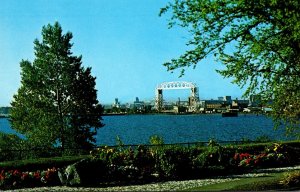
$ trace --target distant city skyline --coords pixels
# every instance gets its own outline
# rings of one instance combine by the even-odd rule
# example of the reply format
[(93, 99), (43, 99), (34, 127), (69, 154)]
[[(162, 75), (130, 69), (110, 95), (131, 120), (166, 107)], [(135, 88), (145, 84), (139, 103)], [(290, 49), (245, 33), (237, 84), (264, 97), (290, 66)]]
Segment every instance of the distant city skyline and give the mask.
[[(150, 100), (155, 98), (155, 88), (159, 83), (171, 81), (188, 81), (198, 84), (200, 99), (210, 99), (222, 96), (229, 95), (233, 98), (241, 98), (244, 91), (237, 86), (231, 83), (232, 79), (225, 79), (214, 70), (225, 67), (211, 56), (200, 62), (195, 69), (187, 69), (185, 75), (179, 79), (180, 69), (171, 74), (162, 64), (176, 58), (185, 51), (189, 49), (185, 44), (188, 38), (188, 34), (185, 30), (178, 27), (168, 30), (168, 16), (158, 17), (160, 8), (166, 6), (169, 0), (154, 1), (150, 0), (133, 0), (129, 1), (119, 0), (55, 0), (51, 1), (39, 0), (29, 0), (25, 1), (13, 0), (5, 0), (1, 2), (0, 13), (0, 90), (0, 106), (9, 106), (14, 95), (20, 86), (20, 68), (19, 64), (22, 59), (34, 61), (34, 54), (33, 43), (34, 39), (41, 39), (41, 31), (43, 26), (58, 21), (61, 25), (64, 33), (70, 31), (73, 35), (72, 43), (74, 44), (72, 48), (74, 55), (82, 55), (83, 66), (92, 68), (92, 75), (96, 77), (96, 88), (98, 92), (98, 99), (101, 104), (110, 104), (118, 97), (120, 102), (125, 103), (133, 101), (137, 96), (142, 100)], [(175, 99), (179, 97), (187, 98), (190, 90), (179, 90), (177, 91), (164, 91), (164, 98)]]
[[(103, 103), (101, 104), (107, 105), (111, 105), (115, 103), (115, 102), (117, 98), (118, 103), (121, 104), (131, 104), (135, 102), (137, 97), (141, 102), (155, 102), (155, 97), (149, 99), (145, 98), (141, 98), (137, 96), (128, 101), (122, 101), (122, 99), (115, 97), (111, 102), (107, 103)], [(184, 101), (188, 102), (188, 99), (189, 95), (186, 95), (186, 97), (181, 95), (176, 97), (175, 93), (173, 94), (175, 95), (174, 97), (170, 97), (169, 95), (166, 97), (164, 97), (164, 102), (177, 102), (179, 99), (180, 97), (180, 101)], [(249, 100), (250, 98), (237, 97), (233, 97), (230, 95), (223, 95), (225, 96), (220, 96), (209, 98), (200, 98), (200, 101), (207, 100), (220, 100), (220, 98), (225, 99), (223, 98), (228, 96), (233, 100), (237, 99), (240, 100)]]

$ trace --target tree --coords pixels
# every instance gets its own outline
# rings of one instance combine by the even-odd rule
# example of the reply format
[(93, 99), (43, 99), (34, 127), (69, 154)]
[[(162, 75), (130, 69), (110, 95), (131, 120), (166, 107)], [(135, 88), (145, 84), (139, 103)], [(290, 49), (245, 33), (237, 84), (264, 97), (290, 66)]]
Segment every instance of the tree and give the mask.
[(72, 55), (71, 48), (72, 33), (68, 32), (63, 35), (61, 25), (57, 22), (53, 25), (48, 24), (42, 28), (42, 40), (35, 39), (34, 44), (35, 58), (33, 62), (26, 60), (20, 61), (21, 71), (21, 85), (11, 104), (12, 107), (10, 116), (12, 128), (25, 135), (28, 140), (35, 146), (44, 147), (48, 147), (60, 144), (63, 150), (67, 147), (74, 147), (89, 148), (94, 145), (95, 140), (94, 136), (99, 128), (103, 126), (101, 116), (103, 109), (97, 99), (97, 91), (95, 88), (95, 78), (91, 74), (91, 68), (86, 68), (82, 67), (81, 56), (77, 57)]
[(219, 61), (225, 65), (225, 69), (217, 71), (225, 77), (232, 77), (234, 82), (241, 87), (247, 87), (245, 96), (252, 94), (260, 94), (265, 102), (272, 100), (273, 116), (277, 122), (286, 122), (288, 131), (297, 131), (300, 115), (300, 6), (300, 2), (293, 0), (248, 0), (176, 0), (161, 9), (160, 16), (167, 13), (171, 13), (171, 17), (169, 21), (169, 28), (178, 25), (188, 30), (191, 37), (186, 44), (191, 48), (178, 58), (164, 64), (170, 72), (181, 67), (183, 76), (185, 67), (196, 66), (200, 61), (210, 55), (214, 55)]

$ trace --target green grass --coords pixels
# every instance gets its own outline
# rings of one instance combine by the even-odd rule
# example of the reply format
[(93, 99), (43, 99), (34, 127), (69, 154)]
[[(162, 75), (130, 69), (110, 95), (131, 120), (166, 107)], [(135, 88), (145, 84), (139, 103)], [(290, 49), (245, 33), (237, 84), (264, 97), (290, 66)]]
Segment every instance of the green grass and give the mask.
[(4, 162), (0, 162), (0, 169), (5, 169), (7, 170), (12, 169), (16, 169), (24, 171), (30, 171), (44, 169), (55, 167), (57, 168), (66, 166), (76, 162), (82, 159), (90, 157), (87, 155), (84, 156), (68, 156), (60, 157), (42, 158), (32, 159), (22, 160), (8, 161)]
[(280, 190), (278, 189), (284, 190), (288, 190), (290, 189), (278, 183), (281, 179), (282, 180), (284, 173), (272, 173), (266, 176), (256, 177), (250, 177), (242, 178), (239, 180), (230, 181), (222, 183), (215, 184), (203, 186), (201, 187), (185, 189), (188, 191), (254, 191), (275, 190)]

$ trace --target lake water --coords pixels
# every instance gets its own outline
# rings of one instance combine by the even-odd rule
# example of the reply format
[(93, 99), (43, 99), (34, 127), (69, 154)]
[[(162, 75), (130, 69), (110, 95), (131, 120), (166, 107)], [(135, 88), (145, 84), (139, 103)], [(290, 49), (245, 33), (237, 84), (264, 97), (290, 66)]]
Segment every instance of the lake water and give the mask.
[[(104, 127), (99, 130), (96, 139), (98, 145), (116, 145), (116, 137), (119, 136), (124, 144), (149, 144), (149, 137), (153, 135), (158, 135), (164, 138), (165, 143), (178, 143), (206, 141), (210, 139), (215, 139), (221, 141), (238, 141), (247, 138), (253, 140), (263, 135), (267, 136), (271, 139), (276, 140), (286, 140), (291, 138), (285, 138), (283, 129), (275, 130), (273, 129), (274, 125), (273, 121), (268, 117), (261, 115), (246, 115), (240, 114), (239, 117), (221, 117), (221, 114), (211, 114), (207, 115), (135, 115), (113, 116), (104, 116), (103, 119)], [(0, 131), (8, 133), (12, 133), (13, 131), (10, 127), (8, 120), (2, 118), (0, 121)]]

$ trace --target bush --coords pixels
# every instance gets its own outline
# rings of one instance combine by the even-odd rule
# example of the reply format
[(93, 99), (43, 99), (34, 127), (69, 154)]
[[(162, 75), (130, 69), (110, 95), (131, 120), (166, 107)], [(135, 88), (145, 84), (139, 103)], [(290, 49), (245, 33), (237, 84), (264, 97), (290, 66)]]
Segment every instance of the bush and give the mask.
[(237, 153), (246, 153), (255, 154), (260, 152), (265, 151), (266, 148), (271, 146), (274, 144), (272, 143), (250, 143), (248, 144), (244, 144), (238, 145), (233, 148), (235, 148)]
[(106, 163), (109, 167), (110, 172), (109, 175), (109, 180), (116, 181), (128, 181), (132, 179), (146, 179), (150, 177), (154, 170), (155, 159), (154, 158), (153, 153), (150, 149), (143, 146), (139, 146), (135, 149), (122, 147), (116, 149), (105, 146), (92, 152), (93, 159), (99, 159)]
[(111, 175), (114, 176), (113, 180), (124, 181), (129, 181), (133, 179), (140, 180), (146, 180), (151, 177), (151, 175), (153, 172), (155, 163), (154, 158), (149, 149), (141, 145), (134, 149), (130, 148), (129, 148), (117, 151), (115, 151), (114, 155), (111, 155), (111, 158), (107, 160), (110, 162), (112, 172)]
[(192, 163), (191, 158), (192, 160), (193, 156), (191, 152), (192, 151), (187, 148), (181, 147), (177, 146), (179, 147), (172, 147), (160, 149), (161, 150), (156, 151), (155, 158), (156, 159), (155, 164), (155, 170), (161, 178), (175, 179), (182, 178), (190, 177), (192, 172)]
[(195, 174), (201, 177), (205, 177), (215, 175), (222, 175), (227, 172), (227, 174), (232, 171), (233, 171), (232, 163), (232, 159), (234, 152), (235, 151), (231, 149), (233, 148), (221, 147), (223, 146), (213, 145), (215, 146), (210, 146), (208, 147), (194, 159), (193, 160), (193, 164), (194, 168), (199, 173)]
[(219, 149), (220, 151), (220, 147), (218, 146), (216, 147), (208, 147), (205, 151), (198, 155), (194, 161), (194, 165), (199, 169), (206, 168), (210, 166), (214, 166), (219, 165), (219, 163), (221, 160), (221, 155)]
[(290, 163), (285, 146), (280, 144), (273, 144), (269, 143), (265, 144), (247, 144), (231, 146), (222, 146), (212, 140), (209, 145), (205, 147), (200, 147), (196, 146), (190, 147), (165, 145), (159, 146), (151, 146), (147, 147), (143, 146), (139, 146), (136, 148), (125, 148), (124, 145), (116, 148), (104, 147), (98, 149), (92, 152), (93, 157), (101, 159), (109, 165), (109, 173), (110, 181), (129, 181), (134, 179), (138, 181), (152, 179), (154, 175), (159, 176), (155, 178), (167, 180), (172, 179), (180, 179), (204, 177), (220, 174), (233, 173), (247, 171), (251, 168), (276, 167), (286, 165)]
[[(47, 170), (47, 167), (56, 167), (55, 170), (61, 170), (59, 174), (62, 182), (66, 185), (70, 185), (85, 186), (99, 184), (118, 184), (141, 183), (158, 180), (183, 179), (205, 178), (211, 176), (223, 175), (231, 173), (242, 172), (255, 168), (286, 165), (290, 163), (288, 153), (293, 152), (292, 148), (288, 148), (286, 144), (272, 144), (268, 143), (267, 145), (255, 144), (231, 146), (222, 146), (212, 141), (209, 146), (204, 147), (192, 146), (194, 147), (174, 146), (167, 145), (161, 146), (138, 146), (134, 148), (128, 147), (121, 145), (115, 148), (105, 146), (91, 151), (91, 156), (71, 157), (43, 158), (34, 160), (16, 161), (1, 163), (3, 169), (0, 176), (0, 185), (13, 187), (24, 186), (31, 182), (35, 186), (53, 185), (57, 184), (58, 171), (38, 171), (41, 170)], [(283, 183), (294, 183), (299, 182), (293, 177), (288, 177)], [(48, 182), (43, 183), (41, 178), (56, 178), (57, 179), (43, 180)], [(39, 177), (38, 181), (32, 180)], [(67, 167), (66, 169), (61, 167)]]
[(255, 154), (243, 153), (236, 153), (233, 159), (236, 165), (243, 168), (253, 168), (272, 167), (276, 167), (284, 165), (288, 165), (289, 163), (288, 159), (284, 154), (280, 153), (262, 153), (254, 155)]
[(98, 183), (107, 181), (107, 177), (109, 176), (109, 172), (108, 167), (106, 163), (99, 159), (84, 159), (71, 165), (70, 165), (65, 169), (61, 171), (59, 171), (59, 177), (62, 184), (72, 186), (82, 186), (93, 185), (98, 184)]

